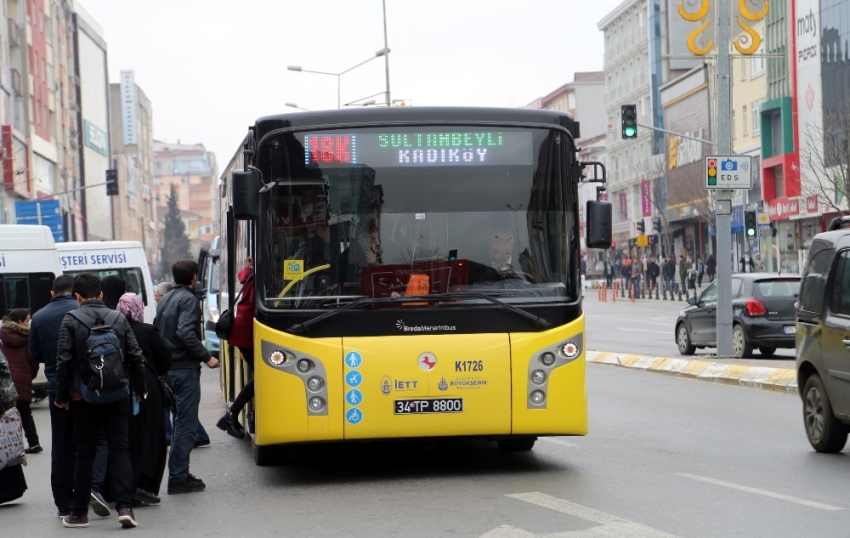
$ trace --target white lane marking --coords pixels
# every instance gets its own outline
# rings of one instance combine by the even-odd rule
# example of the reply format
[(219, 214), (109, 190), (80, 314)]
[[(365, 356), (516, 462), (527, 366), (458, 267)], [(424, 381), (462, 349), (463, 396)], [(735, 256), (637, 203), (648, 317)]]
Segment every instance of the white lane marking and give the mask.
[(562, 446), (573, 447), (578, 446), (576, 444), (562, 440), (562, 439), (550, 437), (540, 437), (537, 439), (550, 443), (557, 444)]
[(712, 484), (748, 492), (764, 496), (787, 501), (806, 506), (831, 511), (844, 510), (844, 508), (800, 498), (742, 485), (702, 476), (685, 473), (676, 473), (680, 476)]
[[(622, 518), (538, 492), (513, 494), (506, 496), (547, 508), (598, 524), (599, 526), (577, 531), (570, 531), (552, 534), (546, 534), (547, 537), (580, 538), (584, 537), (603, 538), (678, 538), (675, 536)], [(529, 538), (537, 535), (508, 525), (504, 525), (483, 535), (482, 538)]]
[(657, 334), (661, 334), (670, 336), (674, 336), (674, 331), (660, 331), (644, 329), (618, 327), (617, 330), (631, 332), (653, 333)]

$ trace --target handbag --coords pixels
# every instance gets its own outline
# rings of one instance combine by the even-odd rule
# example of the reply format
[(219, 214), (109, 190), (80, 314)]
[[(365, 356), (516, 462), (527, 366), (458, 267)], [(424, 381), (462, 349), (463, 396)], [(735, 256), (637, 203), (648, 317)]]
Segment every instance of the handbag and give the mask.
[(12, 465), (20, 462), (19, 459), (24, 453), (23, 431), (21, 417), (17, 408), (11, 408), (0, 417), (0, 470)]
[[(234, 320), (234, 313), (228, 308), (221, 312), (215, 326), (215, 332), (218, 337), (223, 340), (229, 340)], [(236, 297), (234, 305), (238, 304), (242, 296), (245, 286), (243, 285)], [(254, 275), (252, 273), (245, 282), (245, 284), (252, 279)]]

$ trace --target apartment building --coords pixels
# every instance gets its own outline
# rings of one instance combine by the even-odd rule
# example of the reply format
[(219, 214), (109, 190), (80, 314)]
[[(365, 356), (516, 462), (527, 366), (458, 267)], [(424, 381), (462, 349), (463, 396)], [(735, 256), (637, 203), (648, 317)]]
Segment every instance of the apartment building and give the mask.
[(115, 239), (139, 241), (143, 243), (150, 267), (157, 267), (159, 262), (159, 250), (157, 246), (158, 221), (156, 212), (152, 131), (153, 115), (151, 102), (137, 84), (132, 70), (121, 71), (119, 83), (110, 84), (110, 132), (114, 134), (112, 138), (112, 160), (118, 174), (119, 195), (111, 198), (114, 215)]
[(185, 144), (154, 141), (153, 146), (155, 196), (158, 204), (157, 213), (161, 218), (167, 212), (166, 201), (173, 185), (178, 196), (178, 208), (181, 210), (194, 253), (200, 248), (209, 248), (214, 237), (218, 232), (218, 208), (217, 203), (219, 199), (217, 195), (218, 171), (215, 155), (207, 151), (203, 144)]

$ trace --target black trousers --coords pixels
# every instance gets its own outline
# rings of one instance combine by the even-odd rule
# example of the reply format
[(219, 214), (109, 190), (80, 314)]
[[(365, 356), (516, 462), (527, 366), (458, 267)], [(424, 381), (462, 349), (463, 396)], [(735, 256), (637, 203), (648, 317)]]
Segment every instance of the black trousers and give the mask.
[(24, 431), (28, 446), (31, 447), (39, 445), (39, 441), (35, 423), (32, 413), (31, 407), (31, 403), (22, 400), (18, 400), (16, 406), (21, 416), (22, 422), (22, 426)]
[(248, 368), (248, 372), (251, 379), (243, 387), (231, 406), (230, 410), (234, 417), (238, 415), (249, 401), (254, 398), (253, 367), (253, 358), (254, 354), (253, 349), (239, 348), (239, 350), (245, 358), (245, 361)]
[(71, 411), (54, 406), (55, 398), (55, 392), (51, 392), (48, 399), (50, 412), (52, 437), (51, 460), (51, 484), (54, 502), (59, 512), (63, 514), (70, 514), (73, 498), (74, 474), (76, 448), (74, 434), (74, 423)]
[(129, 397), (110, 404), (93, 405), (81, 400), (71, 401), (71, 408), (74, 418), (74, 430), (76, 445), (76, 458), (74, 474), (74, 492), (71, 510), (74, 515), (87, 515), (92, 485), (92, 472), (98, 440), (101, 430), (105, 430), (108, 448), (109, 465), (112, 470), (110, 485), (116, 499), (116, 509), (133, 507), (133, 492), (131, 488), (132, 471), (129, 453), (128, 431), (130, 408)]

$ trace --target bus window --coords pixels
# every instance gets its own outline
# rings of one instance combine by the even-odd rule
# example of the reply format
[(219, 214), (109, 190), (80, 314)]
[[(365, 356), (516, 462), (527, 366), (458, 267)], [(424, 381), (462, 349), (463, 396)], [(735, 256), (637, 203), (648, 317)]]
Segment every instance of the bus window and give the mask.
[(127, 288), (127, 292), (135, 293), (141, 297), (145, 305), (148, 306), (147, 290), (145, 290), (143, 273), (140, 268), (112, 268), (95, 271), (78, 271), (72, 272), (66, 271), (66, 274), (74, 276), (84, 273), (90, 273), (102, 279), (108, 276), (115, 275), (120, 277), (125, 281)]
[(52, 285), (54, 278), (53, 273), (34, 273), (18, 275), (0, 275), (0, 313), (5, 314), (9, 311), (18, 308), (28, 309), (32, 314), (50, 302)]

